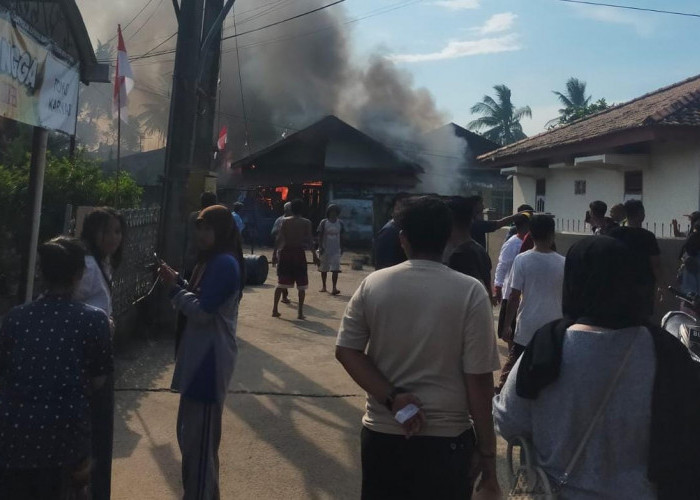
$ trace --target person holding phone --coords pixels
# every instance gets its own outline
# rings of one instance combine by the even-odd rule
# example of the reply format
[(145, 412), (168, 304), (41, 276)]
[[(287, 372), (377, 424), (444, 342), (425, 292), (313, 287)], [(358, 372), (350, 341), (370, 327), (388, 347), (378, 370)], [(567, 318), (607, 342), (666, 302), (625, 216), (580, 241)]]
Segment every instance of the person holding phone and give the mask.
[(365, 279), (351, 299), (343, 316), (336, 343), (336, 357), (348, 373), (368, 394), (361, 435), (362, 499), (471, 499), (473, 481), (481, 475), (477, 489), (492, 494), (500, 493), (496, 475), (496, 443), (490, 404), (494, 393), (493, 373), (499, 366), (490, 300), (484, 286), (476, 279), (450, 269), (442, 264), (442, 255), (452, 229), (450, 211), (446, 204), (436, 197), (424, 196), (405, 200), (395, 217), (408, 261), (373, 273)]
[(168, 289), (173, 306), (183, 315), (185, 323), (177, 349), (175, 369), (171, 388), (181, 394), (177, 423), (177, 437), (182, 457), (182, 477), (185, 499), (219, 498), (219, 464), (218, 453), (221, 435), (223, 407), (229, 383), (233, 373), (238, 352), (236, 336), (238, 314), (242, 285), (242, 248), (239, 234), (232, 213), (225, 206), (215, 205), (201, 211), (197, 219), (198, 262), (188, 283), (182, 280), (176, 271), (163, 262), (159, 269), (159, 276)]

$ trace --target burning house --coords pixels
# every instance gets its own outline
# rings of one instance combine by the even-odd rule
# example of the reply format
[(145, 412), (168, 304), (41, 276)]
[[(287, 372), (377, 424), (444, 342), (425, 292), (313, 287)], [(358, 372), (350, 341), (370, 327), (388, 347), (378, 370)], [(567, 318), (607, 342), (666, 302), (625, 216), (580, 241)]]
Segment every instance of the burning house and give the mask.
[(244, 217), (257, 234), (258, 243), (268, 243), (269, 227), (279, 214), (283, 203), (294, 198), (303, 198), (309, 210), (307, 215), (315, 225), (323, 218), (326, 205), (332, 201), (341, 207), (350, 242), (357, 244), (369, 243), (377, 229), (387, 221), (389, 200), (398, 192), (435, 193), (442, 195), (465, 194), (480, 194), (504, 213), (512, 209), (511, 186), (492, 170), (476, 165), (475, 157), (497, 148), (497, 144), (452, 123), (424, 135), (419, 141), (386, 144), (371, 137), (334, 116), (328, 116), (308, 127), (288, 136), (272, 145), (233, 163), (228, 176), (219, 182), (219, 192), (223, 202), (245, 201)]
[(303, 198), (308, 208), (307, 215), (315, 225), (324, 217), (325, 207), (332, 201), (341, 205), (350, 240), (358, 243), (371, 240), (373, 228), (373, 203), (376, 194), (390, 195), (399, 191), (413, 191), (419, 183), (419, 176), (423, 171), (419, 164), (400, 154), (334, 116), (328, 116), (308, 127), (290, 135), (276, 143), (232, 164), (229, 179), (219, 181), (219, 191), (222, 201), (229, 203), (244, 199), (244, 216), (257, 230), (257, 240), (265, 243), (272, 223), (280, 213), (283, 203), (294, 198)]

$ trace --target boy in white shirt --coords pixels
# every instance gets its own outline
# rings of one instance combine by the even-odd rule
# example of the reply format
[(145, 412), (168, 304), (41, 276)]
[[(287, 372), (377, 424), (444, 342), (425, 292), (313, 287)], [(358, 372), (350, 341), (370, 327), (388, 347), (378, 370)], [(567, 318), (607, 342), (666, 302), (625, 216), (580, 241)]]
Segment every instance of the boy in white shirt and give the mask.
[[(535, 244), (535, 248), (517, 256), (513, 263), (510, 284), (511, 288), (507, 304), (504, 323), (504, 337), (514, 339), (509, 354), (501, 374), (499, 389), (504, 385), (510, 371), (517, 360), (538, 329), (547, 324), (562, 317), (562, 293), (565, 258), (552, 250), (555, 236), (555, 224), (551, 217), (544, 215), (535, 215), (530, 221), (530, 232)], [(517, 312), (516, 331), (512, 331), (512, 324)]]

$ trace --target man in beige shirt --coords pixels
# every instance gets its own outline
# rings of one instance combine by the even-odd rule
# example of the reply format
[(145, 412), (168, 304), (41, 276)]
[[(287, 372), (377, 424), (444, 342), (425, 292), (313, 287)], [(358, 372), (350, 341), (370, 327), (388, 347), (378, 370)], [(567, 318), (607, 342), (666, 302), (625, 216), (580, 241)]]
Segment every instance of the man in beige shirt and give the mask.
[[(367, 393), (366, 413), (363, 418), (362, 443), (363, 499), (470, 498), (474, 479), (481, 473), (480, 487), (498, 493), (495, 464), (496, 443), (491, 412), (493, 393), (493, 373), (499, 366), (490, 301), (482, 284), (473, 278), (454, 271), (441, 264), (441, 256), (451, 231), (450, 211), (443, 202), (433, 197), (418, 197), (405, 202), (396, 218), (402, 244), (409, 261), (375, 272), (365, 279), (347, 306), (337, 339), (336, 356), (351, 376)], [(397, 420), (414, 404), (419, 411), (401, 425)]]

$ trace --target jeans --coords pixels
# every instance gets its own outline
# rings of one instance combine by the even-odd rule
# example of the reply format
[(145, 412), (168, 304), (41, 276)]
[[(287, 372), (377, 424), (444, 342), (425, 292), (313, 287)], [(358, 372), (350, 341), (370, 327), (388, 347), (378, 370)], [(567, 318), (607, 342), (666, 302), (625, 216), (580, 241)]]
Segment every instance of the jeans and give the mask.
[(471, 459), (474, 451), (475, 439), (473, 429), (469, 429), (457, 437), (415, 436), (407, 440), (404, 435), (393, 435), (375, 432), (363, 427), (361, 435), (362, 481), (362, 496), (363, 500), (457, 499), (470, 499), (473, 486), (469, 476)]

